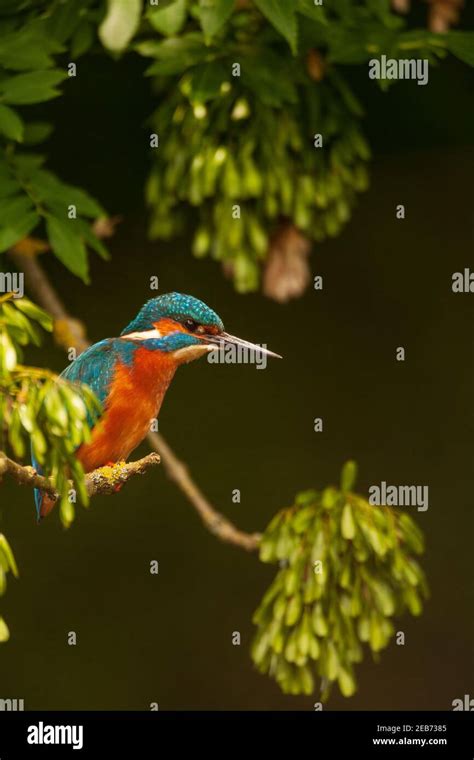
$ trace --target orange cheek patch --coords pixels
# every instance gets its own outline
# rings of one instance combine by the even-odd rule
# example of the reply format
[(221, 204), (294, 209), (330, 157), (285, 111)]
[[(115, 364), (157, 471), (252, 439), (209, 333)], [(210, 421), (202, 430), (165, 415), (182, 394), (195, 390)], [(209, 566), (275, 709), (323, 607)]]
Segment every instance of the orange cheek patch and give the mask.
[(187, 331), (183, 326), (171, 319), (164, 318), (154, 323), (154, 327), (158, 330), (161, 336), (165, 336), (169, 334), (174, 332), (178, 332), (187, 333)]
[(203, 326), (204, 328), (204, 332), (209, 335), (216, 335), (219, 333), (219, 329), (215, 326), (211, 325), (207, 326)]

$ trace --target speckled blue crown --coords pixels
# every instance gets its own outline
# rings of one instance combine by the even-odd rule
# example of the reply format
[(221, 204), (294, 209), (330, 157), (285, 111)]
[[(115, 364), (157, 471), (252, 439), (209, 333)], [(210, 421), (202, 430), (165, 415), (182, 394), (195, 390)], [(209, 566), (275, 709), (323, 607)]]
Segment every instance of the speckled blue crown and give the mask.
[(144, 305), (138, 314), (121, 333), (122, 336), (132, 332), (137, 332), (150, 329), (153, 323), (162, 318), (170, 318), (182, 323), (187, 319), (192, 319), (198, 323), (215, 327), (222, 331), (224, 326), (219, 316), (203, 302), (191, 296), (178, 293), (169, 293), (149, 300)]

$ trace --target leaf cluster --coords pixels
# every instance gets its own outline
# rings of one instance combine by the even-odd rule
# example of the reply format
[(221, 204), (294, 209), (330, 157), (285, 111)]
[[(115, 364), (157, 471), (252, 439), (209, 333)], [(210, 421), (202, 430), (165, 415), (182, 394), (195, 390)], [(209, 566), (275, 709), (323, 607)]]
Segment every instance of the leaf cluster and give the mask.
[(388, 645), (395, 631), (394, 618), (408, 611), (415, 616), (421, 614), (423, 598), (428, 595), (424, 573), (415, 557), (423, 551), (424, 545), (421, 532), (409, 515), (384, 506), (370, 506), (367, 500), (352, 491), (356, 470), (354, 462), (348, 462), (343, 469), (340, 487), (299, 493), (293, 506), (278, 513), (267, 527), (261, 542), (260, 557), (263, 562), (279, 563), (280, 568), (254, 615), (257, 631), (252, 648), (252, 657), (259, 671), (274, 677), (284, 693), (311, 694), (315, 688), (316, 678), (320, 680), (323, 699), (327, 698), (332, 684), (337, 683), (342, 694), (349, 698), (357, 688), (355, 667), (364, 657), (364, 646), (368, 646), (375, 656)]
[(53, 484), (61, 496), (60, 513), (63, 524), (67, 527), (74, 518), (74, 500), (69, 497), (69, 478), (73, 481), (77, 497), (84, 505), (88, 505), (88, 496), (85, 488), (83, 470), (75, 455), (77, 448), (90, 440), (90, 429), (100, 413), (101, 408), (95, 396), (87, 386), (72, 385), (48, 370), (26, 366), (19, 363), (25, 345), (32, 343), (39, 345), (42, 339), (39, 325), (48, 330), (52, 329), (51, 320), (46, 313), (26, 298), (3, 300), (0, 304), (0, 450), (10, 448), (15, 458), (21, 460), (28, 456), (30, 447), (35, 461), (52, 479)]
[[(90, 49), (94, 39), (94, 27), (101, 15), (91, 2), (71, 1), (67, 2), (39, 3), (25, 1), (19, 5), (2, 4), (0, 11), (0, 254), (34, 232), (48, 238), (53, 253), (75, 274), (88, 282), (88, 247), (105, 256), (106, 250), (91, 228), (90, 220), (105, 216), (105, 210), (84, 191), (64, 182), (43, 167), (44, 158), (19, 147), (29, 148), (46, 140), (53, 132), (53, 124), (41, 121), (25, 121), (23, 113), (26, 107), (52, 100), (61, 94), (60, 87), (68, 77), (63, 54), (67, 51), (75, 59)], [(71, 215), (71, 207), (76, 207)]]

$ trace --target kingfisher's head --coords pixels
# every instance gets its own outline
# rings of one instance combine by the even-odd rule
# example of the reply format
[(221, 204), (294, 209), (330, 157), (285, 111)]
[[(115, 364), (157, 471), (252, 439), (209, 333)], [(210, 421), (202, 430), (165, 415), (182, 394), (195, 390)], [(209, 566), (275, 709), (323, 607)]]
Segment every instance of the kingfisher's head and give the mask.
[(163, 352), (172, 352), (173, 356), (178, 364), (191, 361), (219, 347), (224, 348), (228, 345), (241, 346), (259, 353), (274, 356), (279, 356), (264, 348), (240, 339), (225, 332), (223, 323), (219, 316), (203, 302), (191, 296), (175, 293), (168, 293), (154, 298), (146, 302), (138, 314), (121, 333), (121, 337), (141, 344), (146, 348)]

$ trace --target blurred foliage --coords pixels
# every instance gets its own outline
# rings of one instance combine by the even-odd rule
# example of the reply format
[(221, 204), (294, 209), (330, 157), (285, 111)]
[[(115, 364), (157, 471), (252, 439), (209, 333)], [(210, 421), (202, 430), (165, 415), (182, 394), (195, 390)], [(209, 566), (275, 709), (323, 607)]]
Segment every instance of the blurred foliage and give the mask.
[[(0, 595), (4, 594), (6, 590), (6, 586), (7, 582), (6, 577), (8, 572), (12, 572), (15, 578), (18, 578), (19, 573), (13, 553), (7, 540), (3, 534), (0, 534)], [(8, 641), (10, 634), (9, 629), (3, 617), (0, 617), (0, 644)]]
[(363, 658), (363, 645), (367, 644), (375, 656), (388, 645), (395, 631), (393, 619), (407, 610), (414, 615), (422, 614), (422, 598), (427, 596), (427, 585), (423, 571), (414, 557), (424, 549), (423, 536), (413, 520), (406, 514), (385, 506), (370, 506), (367, 500), (352, 491), (356, 474), (355, 463), (349, 462), (343, 467), (340, 488), (329, 487), (321, 492), (307, 491), (298, 495), (293, 506), (278, 513), (264, 532), (260, 549), (260, 559), (265, 562), (279, 562), (280, 569), (253, 617), (258, 629), (252, 648), (252, 657), (259, 670), (274, 677), (285, 694), (311, 694), (315, 688), (315, 676), (321, 680), (322, 700), (327, 699), (332, 683), (337, 682), (342, 695), (350, 697), (357, 688), (354, 668)]
[(39, 325), (50, 332), (52, 325), (49, 315), (26, 298), (14, 298), (10, 293), (0, 298), (0, 450), (7, 452), (9, 448), (17, 460), (22, 460), (30, 455), (30, 448), (41, 470), (49, 475), (61, 497), (60, 512), (62, 523), (67, 527), (74, 518), (74, 501), (69, 498), (70, 478), (79, 499), (84, 505), (88, 505), (88, 496), (85, 488), (83, 470), (75, 455), (76, 448), (90, 440), (90, 428), (102, 409), (88, 386), (73, 386), (48, 370), (21, 365), (23, 347), (30, 343), (40, 346), (42, 334)]
[(19, 145), (32, 146), (42, 142), (52, 133), (53, 125), (43, 122), (26, 122), (17, 108), (48, 101), (60, 95), (58, 87), (68, 76), (64, 61), (59, 65), (57, 59), (67, 48), (69, 55), (76, 56), (85, 50), (87, 39), (92, 43), (91, 26), (88, 20), (88, 4), (73, 1), (69, 3), (3, 2), (0, 8), (0, 134), (3, 139), (3, 147), (0, 153), (0, 252), (4, 251), (34, 231), (43, 233), (48, 239), (54, 253), (72, 272), (87, 281), (87, 246), (106, 256), (106, 250), (91, 228), (88, 220), (106, 215), (102, 207), (85, 192), (63, 182), (42, 167), (44, 157), (17, 149)]
[[(270, 239), (280, 223), (291, 223), (313, 241), (337, 234), (350, 217), (357, 193), (367, 188), (370, 151), (361, 129), (362, 108), (343, 75), (341, 66), (365, 64), (374, 56), (427, 58), (432, 64), (449, 53), (474, 66), (474, 34), (455, 30), (440, 35), (423, 29), (408, 29), (405, 19), (391, 11), (390, 0), (337, 0), (317, 6), (312, 0), (165, 0), (155, 4), (134, 0), (3, 0), (0, 6), (0, 253), (32, 233), (46, 237), (54, 254), (74, 273), (88, 282), (88, 250), (107, 255), (90, 222), (106, 215), (103, 207), (83, 191), (61, 181), (42, 166), (43, 158), (17, 148), (41, 144), (51, 133), (53, 124), (27, 120), (29, 106), (56, 98), (80, 56), (106, 49), (114, 56), (133, 51), (152, 60), (147, 70), (159, 103), (149, 122), (160, 143), (151, 152), (151, 171), (145, 194), (151, 210), (150, 236), (166, 238), (182, 230), (190, 205), (198, 210), (193, 249), (196, 256), (211, 255), (223, 263), (241, 292), (258, 288), (261, 267), (270, 252)], [(240, 206), (240, 221), (234, 224), (234, 206)], [(317, 134), (323, 135), (321, 148), (314, 142)], [(381, 88), (391, 83), (379, 80)]]

